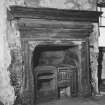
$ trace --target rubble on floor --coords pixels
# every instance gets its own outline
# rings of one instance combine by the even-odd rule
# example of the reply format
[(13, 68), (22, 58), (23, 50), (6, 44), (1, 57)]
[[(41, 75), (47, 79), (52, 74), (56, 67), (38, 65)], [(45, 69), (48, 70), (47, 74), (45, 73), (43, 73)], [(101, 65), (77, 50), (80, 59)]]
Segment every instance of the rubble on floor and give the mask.
[(71, 97), (67, 98), (64, 98), (55, 100), (45, 103), (37, 104), (40, 105), (105, 105), (105, 96), (104, 96), (100, 95), (102, 96), (97, 96), (85, 98), (80, 97), (76, 98), (69, 98)]

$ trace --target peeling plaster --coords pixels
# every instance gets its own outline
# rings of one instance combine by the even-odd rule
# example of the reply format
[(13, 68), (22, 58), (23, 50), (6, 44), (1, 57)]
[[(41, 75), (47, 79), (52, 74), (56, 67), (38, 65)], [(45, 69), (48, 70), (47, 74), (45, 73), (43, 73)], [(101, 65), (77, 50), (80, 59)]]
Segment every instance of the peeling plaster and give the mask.
[(8, 46), (7, 37), (7, 11), (6, 4), (6, 0), (2, 0), (0, 4), (1, 9), (0, 14), (0, 101), (5, 105), (13, 105), (15, 98), (14, 88), (11, 86), (10, 81), (10, 74), (8, 70), (7, 70), (11, 62), (10, 50)]

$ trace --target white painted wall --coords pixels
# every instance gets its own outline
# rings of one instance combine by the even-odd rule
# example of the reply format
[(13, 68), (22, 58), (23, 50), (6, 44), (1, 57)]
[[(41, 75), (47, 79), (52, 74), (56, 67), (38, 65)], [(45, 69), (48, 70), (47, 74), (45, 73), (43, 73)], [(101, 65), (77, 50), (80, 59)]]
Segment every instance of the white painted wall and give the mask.
[(11, 59), (10, 52), (6, 38), (7, 34), (7, 9), (6, 0), (1, 0), (0, 5), (0, 101), (5, 105), (13, 105), (15, 97), (14, 90), (15, 89), (11, 86), (10, 81), (10, 74), (8, 70), (7, 69), (10, 63), (11, 63)]
[(100, 33), (99, 42), (99, 46), (105, 47), (105, 26), (104, 28), (100, 28)]

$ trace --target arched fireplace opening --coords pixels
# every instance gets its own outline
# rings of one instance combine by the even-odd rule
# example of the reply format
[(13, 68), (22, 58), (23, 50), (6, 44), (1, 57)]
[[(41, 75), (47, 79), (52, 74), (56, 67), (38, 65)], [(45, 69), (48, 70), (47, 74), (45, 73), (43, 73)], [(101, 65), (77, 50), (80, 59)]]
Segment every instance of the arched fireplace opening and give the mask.
[[(63, 45), (56, 44), (53, 44), (49, 45), (37, 45), (34, 50), (33, 52), (32, 63), (34, 76), (35, 88), (35, 97), (37, 101), (42, 101), (42, 102), (47, 100), (48, 101), (50, 96), (50, 99), (64, 97), (73, 96), (77, 96), (78, 92), (78, 83), (77, 74), (79, 67), (78, 65), (80, 64), (79, 57), (80, 56), (78, 52), (79, 50), (79, 46), (74, 44), (70, 45), (66, 44), (68, 45), (62, 44)], [(68, 84), (65, 84), (64, 88), (61, 88), (60, 90), (57, 88), (59, 80), (58, 82), (59, 77), (61, 79), (64, 81), (66, 81), (62, 79), (66, 79), (69, 78), (69, 85)], [(53, 74), (51, 70), (52, 70), (54, 71), (55, 78), (51, 78)], [(43, 71), (44, 73), (42, 74), (39, 74), (40, 70), (41, 72)], [(37, 81), (39, 77), (42, 80)], [(50, 72), (48, 71), (46, 74), (46, 70), (49, 70), (50, 70)], [(67, 73), (67, 74), (65, 74), (63, 73)], [(68, 74), (68, 73), (72, 73), (70, 74)], [(43, 77), (45, 78), (43, 79), (42, 79)], [(45, 79), (46, 76), (47, 79)], [(70, 84), (72, 86), (69, 86)], [(49, 90), (51, 91), (46, 91)], [(63, 69), (63, 72), (62, 71)], [(72, 77), (69, 77), (70, 76)], [(73, 80), (70, 80), (71, 79)], [(44, 91), (41, 91), (42, 90)]]

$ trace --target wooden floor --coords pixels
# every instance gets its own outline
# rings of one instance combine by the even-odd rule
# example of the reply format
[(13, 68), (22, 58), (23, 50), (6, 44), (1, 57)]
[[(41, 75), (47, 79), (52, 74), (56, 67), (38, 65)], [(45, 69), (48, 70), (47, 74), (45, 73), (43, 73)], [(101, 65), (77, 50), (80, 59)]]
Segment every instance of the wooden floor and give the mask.
[(54, 100), (49, 102), (37, 104), (40, 105), (105, 105), (105, 96), (98, 96), (96, 97), (82, 98), (63, 98), (58, 100)]

